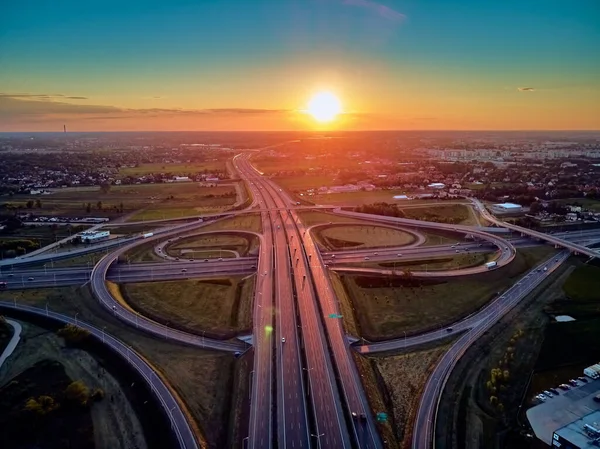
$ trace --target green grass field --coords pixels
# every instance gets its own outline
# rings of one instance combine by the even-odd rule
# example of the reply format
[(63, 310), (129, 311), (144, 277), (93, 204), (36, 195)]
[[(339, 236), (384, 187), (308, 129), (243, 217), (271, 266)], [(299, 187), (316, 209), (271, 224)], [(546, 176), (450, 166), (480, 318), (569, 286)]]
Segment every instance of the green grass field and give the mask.
[(399, 230), (377, 226), (369, 225), (357, 225), (346, 226), (333, 226), (317, 229), (315, 235), (317, 240), (325, 249), (330, 250), (360, 248), (395, 246), (403, 246), (414, 242), (415, 238), (410, 234)]
[[(317, 189), (320, 187), (334, 185), (334, 182), (330, 176), (318, 175), (307, 175), (303, 176), (295, 176), (275, 177), (271, 178), (282, 187), (290, 191), (304, 191), (310, 189)], [(306, 199), (313, 200), (312, 196)]]
[(250, 231), (260, 233), (262, 232), (261, 218), (259, 214), (246, 214), (227, 218), (201, 228), (202, 231), (231, 230), (233, 231), (240, 230)]
[(207, 169), (208, 172), (217, 171), (226, 172), (226, 160), (222, 160), (218, 161), (207, 161), (200, 163), (172, 164), (160, 163), (141, 164), (137, 167), (122, 167), (119, 171), (119, 176), (122, 177), (128, 176), (137, 177), (154, 173), (169, 173), (175, 176), (186, 176), (191, 173), (200, 173)]
[(206, 251), (210, 251), (220, 257), (235, 257), (228, 251), (220, 253), (220, 250), (229, 250), (236, 251), (242, 257), (246, 256), (250, 250), (257, 248), (259, 243), (258, 237), (252, 236), (237, 235), (231, 234), (198, 235), (180, 239), (165, 247), (166, 252), (170, 255), (176, 257), (188, 257), (188, 251), (183, 256), (181, 250), (196, 250), (199, 258), (209, 257), (205, 255)]
[(367, 339), (376, 340), (398, 337), (405, 333), (409, 334), (445, 326), (476, 310), (514, 283), (519, 277), (542, 260), (549, 257), (557, 251), (547, 245), (519, 250), (514, 261), (506, 267), (477, 275), (454, 278), (424, 280), (408, 279), (403, 277), (342, 275), (341, 277), (348, 295), (351, 299), (354, 315), (351, 319), (357, 321), (359, 333)]
[(568, 297), (575, 301), (596, 301), (600, 302), (600, 268), (595, 266), (583, 265), (576, 268), (566, 281), (563, 288)]
[(125, 299), (135, 310), (153, 319), (187, 331), (223, 338), (230, 338), (239, 332), (250, 330), (251, 310), (245, 303), (252, 300), (253, 290), (253, 282), (243, 281), (240, 276), (222, 279), (134, 283), (121, 285), (121, 290)]
[(468, 206), (459, 204), (444, 204), (440, 203), (433, 206), (431, 206), (404, 208), (402, 210), (406, 218), (437, 222), (458, 224), (465, 225), (478, 225)]
[(405, 207), (410, 208), (422, 205), (426, 206), (428, 205), (436, 207), (448, 203), (469, 203), (465, 200), (450, 200), (446, 201), (432, 200), (408, 200), (394, 199), (394, 195), (402, 195), (407, 193), (403, 190), (376, 190), (372, 191), (364, 191), (324, 194), (317, 194), (308, 198), (316, 204), (335, 205), (342, 205), (353, 206), (383, 202), (390, 204), (396, 204), (401, 208)]
[(363, 220), (331, 214), (325, 212), (313, 211), (305, 211), (299, 211), (298, 214), (304, 224), (308, 227), (319, 224), (334, 223), (354, 223), (368, 225), (372, 225), (372, 223), (367, 222)]
[[(163, 217), (159, 211), (172, 209), (165, 218), (198, 214), (202, 213), (202, 208), (217, 208), (234, 204), (236, 199), (234, 186), (203, 187), (193, 182), (186, 183), (169, 183), (111, 186), (110, 190), (106, 193), (101, 192), (99, 187), (78, 187), (59, 189), (53, 189), (53, 194), (40, 196), (22, 195), (16, 195), (3, 204), (9, 203), (15, 205), (24, 204), (29, 200), (39, 199), (43, 207), (30, 210), (39, 215), (93, 216), (117, 217), (123, 214), (115, 212), (114, 207), (119, 208), (123, 205), (123, 213), (129, 213), (146, 207), (149, 212), (157, 211), (144, 219), (159, 219)], [(92, 210), (88, 213), (85, 209), (89, 202)], [(198, 207), (200, 211), (193, 210)]]

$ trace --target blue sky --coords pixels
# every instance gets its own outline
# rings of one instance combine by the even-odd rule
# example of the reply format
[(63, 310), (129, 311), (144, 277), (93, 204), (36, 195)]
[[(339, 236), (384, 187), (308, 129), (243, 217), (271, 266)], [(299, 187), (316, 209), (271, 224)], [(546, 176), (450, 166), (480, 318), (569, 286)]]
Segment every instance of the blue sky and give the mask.
[[(565, 120), (565, 128), (600, 126), (591, 116), (598, 111), (600, 79), (600, 3), (596, 0), (550, 1), (472, 1), (426, 0), (416, 1), (322, 0), (108, 1), (103, 2), (26, 0), (3, 5), (0, 17), (0, 90), (10, 102), (0, 102), (0, 117), (10, 118), (11, 125), (26, 123), (22, 113), (10, 113), (16, 102), (20, 111), (28, 107), (33, 114), (38, 98), (10, 97), (19, 94), (53, 94), (87, 97), (77, 101), (63, 98), (43, 99), (57, 103), (75, 103), (85, 114), (93, 105), (133, 111), (152, 108), (195, 110), (229, 108), (292, 110), (300, 108), (310, 93), (320, 89), (334, 90), (341, 98), (348, 112), (363, 116), (380, 114), (382, 122), (404, 127), (416, 116), (434, 116), (441, 127), (515, 127), (510, 120), (499, 121), (483, 105), (496, 102), (503, 113), (524, 119), (537, 111), (546, 122), (531, 122), (528, 126), (559, 128), (558, 109), (582, 111), (581, 121)], [(526, 109), (527, 115), (511, 114), (511, 108)], [(279, 117), (281, 127), (289, 121), (289, 117)], [(518, 91), (519, 87), (533, 87), (534, 91)]]

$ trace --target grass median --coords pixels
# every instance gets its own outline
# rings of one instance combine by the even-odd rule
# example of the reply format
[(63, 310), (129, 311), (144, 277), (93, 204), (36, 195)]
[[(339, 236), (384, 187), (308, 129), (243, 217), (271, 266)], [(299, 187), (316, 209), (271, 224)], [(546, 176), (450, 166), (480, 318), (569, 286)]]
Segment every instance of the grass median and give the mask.
[(374, 225), (358, 225), (339, 226), (333, 225), (319, 229), (315, 233), (317, 241), (327, 250), (335, 250), (384, 247), (393, 246), (403, 246), (411, 244), (415, 241), (415, 237), (411, 234), (400, 230)]

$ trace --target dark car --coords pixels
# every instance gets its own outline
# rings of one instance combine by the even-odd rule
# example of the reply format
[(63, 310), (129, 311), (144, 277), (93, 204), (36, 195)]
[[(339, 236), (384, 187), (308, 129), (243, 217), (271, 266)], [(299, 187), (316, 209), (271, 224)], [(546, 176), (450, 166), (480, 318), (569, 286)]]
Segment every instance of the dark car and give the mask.
[(450, 327), (446, 329), (447, 332), (451, 332), (454, 330), (452, 329), (454, 328)]
[(584, 377), (578, 377), (577, 379), (582, 382), (585, 383), (587, 383), (588, 382), (586, 378)]
[(550, 388), (549, 391), (556, 395), (559, 395), (559, 391), (558, 390), (554, 388)]

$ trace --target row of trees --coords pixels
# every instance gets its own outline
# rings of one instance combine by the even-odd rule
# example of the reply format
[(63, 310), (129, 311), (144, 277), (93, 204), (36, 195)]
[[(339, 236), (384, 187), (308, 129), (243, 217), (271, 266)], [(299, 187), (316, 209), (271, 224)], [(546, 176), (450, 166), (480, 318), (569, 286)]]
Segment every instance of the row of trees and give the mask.
[(515, 358), (515, 347), (518, 340), (524, 335), (524, 331), (522, 329), (518, 329), (511, 338), (502, 358), (499, 361), (497, 367), (491, 369), (489, 379), (486, 383), (486, 387), (490, 393), (489, 402), (501, 415), (504, 411), (504, 406), (502, 402), (502, 397), (508, 390), (511, 377), (509, 369)]
[(36, 398), (31, 396), (25, 403), (24, 409), (29, 412), (43, 416), (48, 414), (58, 409), (61, 405), (58, 399), (62, 399), (69, 405), (84, 407), (88, 406), (91, 401), (99, 401), (103, 399), (105, 395), (104, 391), (98, 388), (91, 391), (83, 381), (79, 380), (70, 383), (59, 398), (55, 398), (49, 395), (41, 395)]

